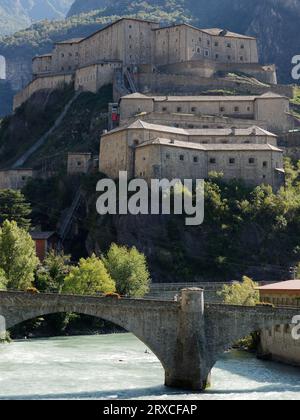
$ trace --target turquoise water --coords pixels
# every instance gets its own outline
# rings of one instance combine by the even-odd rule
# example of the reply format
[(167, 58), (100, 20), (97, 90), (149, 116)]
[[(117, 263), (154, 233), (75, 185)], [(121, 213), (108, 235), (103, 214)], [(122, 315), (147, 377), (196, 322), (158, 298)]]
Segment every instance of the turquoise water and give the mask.
[(300, 369), (289, 367), (274, 363), (259, 361), (253, 356), (246, 353), (235, 351), (225, 354), (212, 371), (212, 389), (204, 394), (187, 393), (163, 387), (164, 373), (159, 362), (153, 354), (145, 352), (146, 347), (131, 334), (118, 334), (116, 335), (88, 336), (20, 341), (0, 346), (0, 398), (29, 399), (160, 399), (196, 399), (200, 400), (223, 399), (249, 400), (266, 399), (300, 399)]

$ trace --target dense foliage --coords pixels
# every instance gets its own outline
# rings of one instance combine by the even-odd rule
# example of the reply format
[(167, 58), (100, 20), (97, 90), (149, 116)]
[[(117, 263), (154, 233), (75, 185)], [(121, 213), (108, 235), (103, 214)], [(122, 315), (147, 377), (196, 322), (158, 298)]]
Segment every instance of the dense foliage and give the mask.
[(242, 282), (235, 282), (231, 285), (224, 285), (222, 290), (219, 294), (225, 304), (234, 305), (255, 306), (259, 301), (259, 293), (257, 289), (258, 288), (258, 284), (254, 282), (248, 277), (244, 276)]
[(20, 191), (16, 190), (4, 189), (6, 190), (0, 190), (0, 225), (2, 225), (5, 220), (15, 221), (19, 227), (23, 228), (28, 230), (30, 226), (31, 220), (30, 221), (31, 208), (30, 204), (27, 202), (24, 196)]
[(150, 277), (145, 256), (134, 247), (130, 249), (123, 246), (117, 246), (116, 244), (112, 244), (109, 250), (103, 260), (106, 267), (112, 278), (115, 280), (118, 293), (130, 297), (142, 297), (149, 291)]
[[(5, 286), (9, 289), (16, 289), (24, 290), (32, 285), (36, 268), (38, 264), (38, 260), (36, 256), (35, 245), (31, 237), (27, 231), (17, 226), (16, 222), (5, 220), (0, 229), (0, 269), (4, 271), (6, 282)], [(3, 274), (1, 271), (1, 278)]]
[(108, 273), (102, 260), (93, 255), (87, 259), (81, 258), (77, 266), (71, 268), (69, 275), (65, 278), (65, 282), (63, 290), (65, 293), (69, 293), (89, 295), (94, 295), (98, 293), (110, 293), (115, 292), (115, 283)]

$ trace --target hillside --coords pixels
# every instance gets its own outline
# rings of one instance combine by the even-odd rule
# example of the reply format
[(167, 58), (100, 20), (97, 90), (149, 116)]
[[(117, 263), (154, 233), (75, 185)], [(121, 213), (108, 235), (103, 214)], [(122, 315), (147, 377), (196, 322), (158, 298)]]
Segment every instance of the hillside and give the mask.
[(45, 19), (63, 19), (65, 16), (73, 0), (0, 0), (0, 35), (3, 35), (13, 33), (30, 25), (34, 21)]

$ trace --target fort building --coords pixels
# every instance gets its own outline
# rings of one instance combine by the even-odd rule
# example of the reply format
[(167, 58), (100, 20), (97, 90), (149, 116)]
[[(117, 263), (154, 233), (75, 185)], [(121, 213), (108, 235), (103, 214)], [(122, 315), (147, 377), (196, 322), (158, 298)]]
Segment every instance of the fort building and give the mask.
[(0, 189), (7, 189), (20, 190), (26, 185), (29, 180), (35, 176), (33, 169), (21, 168), (19, 169), (13, 169), (1, 170), (0, 173)]
[(178, 115), (180, 115), (183, 124), (186, 118), (192, 126), (193, 122), (192, 116), (196, 117), (194, 120), (207, 126), (207, 116), (219, 117), (218, 127), (222, 121), (226, 125), (226, 119), (230, 118), (237, 126), (246, 122), (252, 121), (252, 124), (265, 126), (269, 130), (278, 133), (286, 132), (293, 127), (294, 121), (290, 114), (289, 98), (275, 93), (270, 92), (257, 96), (209, 96), (204, 95), (200, 96), (149, 96), (138, 93), (128, 95), (121, 98), (120, 103), (120, 124), (125, 123), (131, 118), (140, 114), (149, 115), (150, 120), (157, 123), (169, 120), (179, 120)]
[[(261, 332), (261, 347), (260, 352), (263, 357), (272, 359), (273, 360), (293, 365), (300, 366), (300, 340), (294, 340), (292, 336), (292, 325), (288, 324), (284, 325), (279, 325)], [(264, 286), (259, 288), (260, 300), (264, 303), (268, 303), (279, 306), (285, 306), (300, 307), (300, 280), (291, 280)]]
[(87, 152), (84, 152), (80, 153), (81, 152), (74, 153), (69, 152), (67, 158), (67, 173), (70, 175), (84, 174), (88, 173), (92, 165), (92, 154)]
[(127, 171), (129, 177), (143, 177), (148, 181), (152, 178), (181, 178), (188, 177), (193, 179), (200, 178), (206, 178), (210, 172), (223, 172), (225, 180), (236, 179), (241, 179), (251, 186), (267, 183), (277, 189), (284, 183), (283, 152), (277, 146), (277, 136), (256, 126), (240, 129), (184, 129), (146, 123), (138, 120), (132, 124), (111, 131), (102, 135), (100, 147), (100, 171), (112, 178), (118, 178), (120, 171)]
[[(35, 90), (53, 88), (57, 87), (57, 76), (72, 77), (65, 79), (65, 83), (75, 83), (75, 89), (88, 90), (95, 92), (104, 85), (108, 83), (114, 83), (116, 97), (123, 91), (134, 91), (133, 85), (142, 83), (139, 74), (149, 75), (162, 73), (167, 77), (190, 74), (191, 78), (198, 77), (218, 80), (220, 72), (242, 72), (262, 82), (257, 82), (260, 89), (269, 90), (265, 83), (277, 86), (276, 68), (272, 65), (264, 66), (260, 64), (257, 49), (257, 40), (249, 36), (235, 33), (222, 29), (201, 29), (185, 24), (181, 24), (165, 27), (160, 27), (159, 23), (145, 20), (130, 18), (122, 18), (86, 37), (67, 40), (55, 44), (52, 52), (33, 58), (33, 81), (25, 89), (25, 93), (16, 94), (14, 105), (14, 109), (21, 105)], [(121, 72), (118, 85), (116, 81)], [(33, 83), (38, 79), (40, 83)]]

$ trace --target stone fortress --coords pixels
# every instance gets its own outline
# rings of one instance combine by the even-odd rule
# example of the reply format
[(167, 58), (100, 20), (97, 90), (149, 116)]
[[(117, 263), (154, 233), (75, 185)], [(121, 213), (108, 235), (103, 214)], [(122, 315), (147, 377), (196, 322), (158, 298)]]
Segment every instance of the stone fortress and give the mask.
[[(75, 83), (75, 90), (85, 90), (96, 92), (104, 85), (117, 80), (118, 72), (130, 73), (140, 91), (148, 89), (151, 84), (151, 90), (160, 89), (160, 83), (166, 87), (169, 83), (174, 84), (171, 77), (179, 77), (176, 89), (180, 88), (180, 76), (191, 75), (195, 77), (196, 86), (189, 89), (197, 89), (198, 79), (207, 84), (222, 82), (221, 73), (237, 72), (245, 75), (249, 78), (255, 79), (257, 92), (262, 91), (271, 84), (276, 91), (287, 90), (277, 84), (276, 70), (274, 65), (263, 66), (259, 64), (258, 52), (256, 39), (248, 36), (237, 34), (221, 29), (199, 29), (186, 24), (180, 24), (162, 28), (157, 22), (123, 18), (83, 39), (73, 39), (56, 43), (51, 53), (33, 58), (33, 81), (15, 96), (14, 108), (18, 107), (36, 91), (40, 89), (56, 88), (65, 83)], [(122, 80), (120, 86), (116, 83), (116, 97), (122, 93)], [(223, 82), (228, 85), (229, 79)]]
[[(33, 81), (14, 98), (14, 109), (18, 107), (38, 90), (56, 89), (66, 84), (73, 84), (75, 91), (89, 91), (97, 93), (102, 86), (113, 83), (115, 104), (110, 104), (109, 131), (102, 135), (100, 149), (100, 171), (115, 179), (121, 170), (127, 170), (130, 177), (142, 177), (149, 180), (153, 177), (182, 178), (206, 178), (210, 172), (222, 172), (225, 180), (241, 179), (251, 186), (267, 183), (277, 189), (284, 184), (283, 151), (278, 146), (278, 137), (295, 127), (295, 120), (289, 109), (289, 98), (292, 92), (291, 87), (278, 85), (275, 65), (260, 65), (256, 38), (238, 34), (222, 29), (201, 29), (185, 24), (180, 24), (164, 27), (155, 22), (129, 18), (123, 18), (83, 39), (73, 39), (57, 43), (51, 53), (33, 58)], [(222, 90), (230, 91), (237, 90), (239, 94), (224, 94)]]

